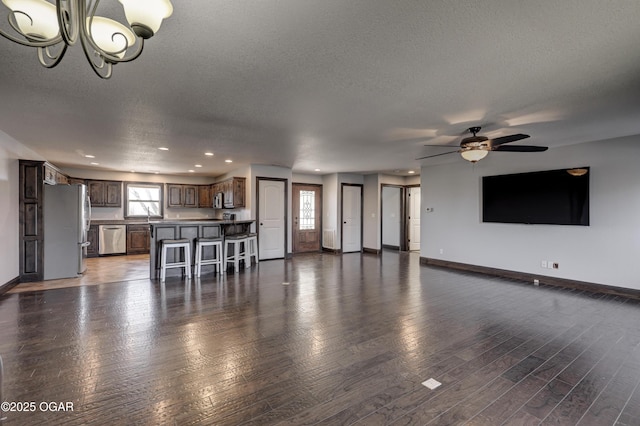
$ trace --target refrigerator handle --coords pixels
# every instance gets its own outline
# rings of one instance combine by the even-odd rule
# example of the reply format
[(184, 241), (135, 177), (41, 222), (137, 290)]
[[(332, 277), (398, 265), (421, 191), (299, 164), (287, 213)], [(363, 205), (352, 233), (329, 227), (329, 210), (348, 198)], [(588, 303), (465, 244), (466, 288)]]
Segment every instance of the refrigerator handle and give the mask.
[(88, 210), (88, 216), (86, 224), (86, 231), (88, 232), (90, 227), (91, 221), (91, 217), (92, 209), (90, 197), (88, 193), (87, 192), (86, 198)]

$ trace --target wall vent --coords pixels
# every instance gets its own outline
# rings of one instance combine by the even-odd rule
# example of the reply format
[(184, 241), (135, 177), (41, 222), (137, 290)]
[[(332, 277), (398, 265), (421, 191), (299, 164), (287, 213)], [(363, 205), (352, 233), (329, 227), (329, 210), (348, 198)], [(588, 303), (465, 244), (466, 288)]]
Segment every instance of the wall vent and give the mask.
[(331, 249), (335, 249), (335, 230), (333, 229), (323, 230), (323, 247)]

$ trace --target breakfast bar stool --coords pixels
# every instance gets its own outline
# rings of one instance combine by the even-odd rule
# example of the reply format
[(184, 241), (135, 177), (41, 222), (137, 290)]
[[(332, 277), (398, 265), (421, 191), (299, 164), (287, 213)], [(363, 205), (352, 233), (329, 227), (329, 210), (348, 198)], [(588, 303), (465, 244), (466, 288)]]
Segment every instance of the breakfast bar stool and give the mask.
[[(184, 268), (184, 274), (189, 278), (191, 278), (191, 255), (190, 248), (191, 244), (189, 239), (173, 239), (175, 240), (165, 239), (161, 241), (161, 275), (160, 277), (161, 281), (165, 281), (166, 270), (172, 268)], [(183, 249), (184, 261), (178, 261), (179, 257), (176, 257), (173, 262), (167, 264), (167, 252), (169, 248), (176, 249)], [(179, 256), (179, 251), (175, 254)]]
[(246, 240), (246, 248), (245, 267), (248, 268), (251, 266), (252, 257), (253, 259), (254, 257), (256, 265), (259, 262), (257, 248), (257, 233), (248, 233)]
[(242, 259), (246, 265), (248, 258), (246, 257), (247, 249), (247, 234), (239, 234), (237, 235), (233, 235), (225, 236), (224, 263), (224, 270), (226, 271), (229, 262), (233, 262), (235, 272), (239, 272), (239, 263)]
[[(195, 268), (194, 275), (199, 278), (201, 274), (201, 266), (206, 265), (215, 265), (216, 270), (219, 274), (223, 274), (223, 240), (220, 236), (216, 238), (196, 238), (195, 261)], [(213, 247), (213, 257), (210, 259), (203, 259), (204, 252), (203, 248), (207, 246)]]

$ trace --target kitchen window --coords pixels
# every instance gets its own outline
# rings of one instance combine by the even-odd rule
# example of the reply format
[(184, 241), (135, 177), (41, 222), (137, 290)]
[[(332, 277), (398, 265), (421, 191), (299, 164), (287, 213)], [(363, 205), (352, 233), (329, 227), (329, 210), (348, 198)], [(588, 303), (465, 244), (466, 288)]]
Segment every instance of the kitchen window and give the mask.
[(125, 185), (126, 206), (125, 217), (130, 218), (139, 217), (159, 218), (163, 218), (163, 184), (137, 183), (127, 182)]

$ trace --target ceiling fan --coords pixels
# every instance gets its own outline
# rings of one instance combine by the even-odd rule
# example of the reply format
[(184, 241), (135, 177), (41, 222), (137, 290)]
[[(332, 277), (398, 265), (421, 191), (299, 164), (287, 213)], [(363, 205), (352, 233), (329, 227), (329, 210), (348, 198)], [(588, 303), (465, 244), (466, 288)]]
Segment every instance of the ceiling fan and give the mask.
[[(520, 145), (515, 145), (511, 146), (506, 144), (531, 137), (529, 135), (521, 134), (516, 134), (490, 139), (484, 136), (477, 136), (477, 134), (482, 128), (479, 126), (467, 129), (474, 135), (464, 138), (460, 143), (460, 149), (443, 153), (417, 158), (418, 160), (456, 153), (460, 153), (463, 158), (468, 161), (474, 163), (486, 157), (490, 151), (513, 152), (541, 152), (545, 151), (549, 148), (542, 146)], [(443, 147), (448, 147), (445, 145), (426, 145), (424, 146)]]

